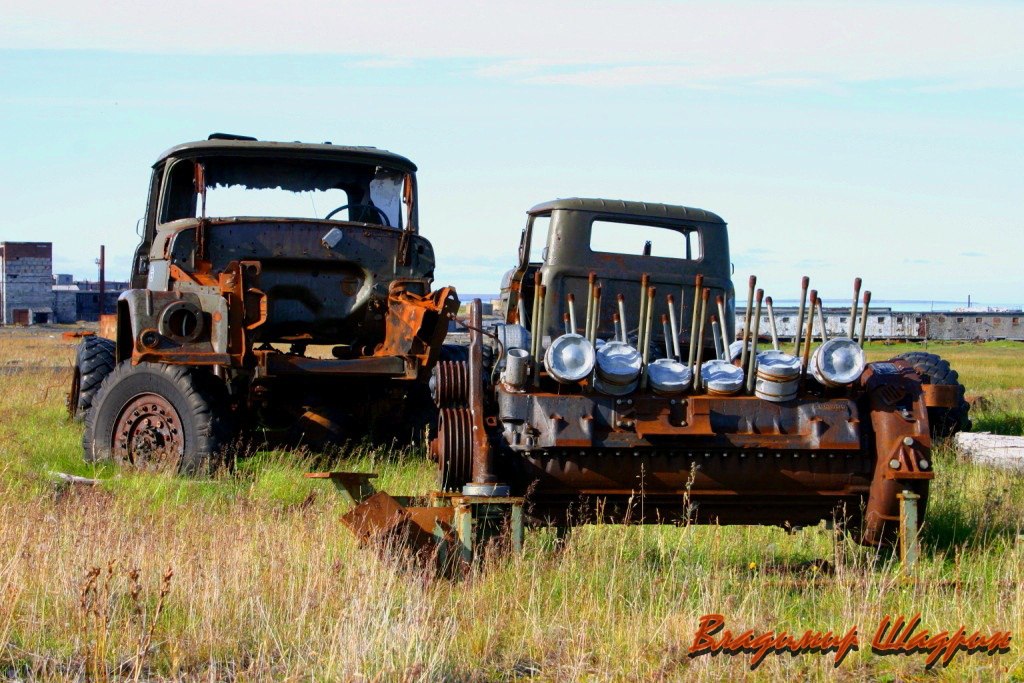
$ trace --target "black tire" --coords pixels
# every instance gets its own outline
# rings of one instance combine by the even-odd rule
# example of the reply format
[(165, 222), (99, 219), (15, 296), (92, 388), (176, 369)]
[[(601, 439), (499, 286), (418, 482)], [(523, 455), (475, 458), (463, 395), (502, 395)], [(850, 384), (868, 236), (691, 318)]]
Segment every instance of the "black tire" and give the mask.
[[(225, 387), (210, 374), (183, 366), (143, 363), (133, 366), (129, 360), (118, 365), (103, 384), (88, 414), (82, 443), (85, 460), (91, 462), (114, 460), (127, 465), (144, 468), (162, 464), (151, 459), (153, 450), (158, 450), (158, 460), (184, 474), (208, 473), (221, 462), (223, 451), (232, 436), (228, 418), (228, 397)], [(131, 419), (124, 410), (138, 400), (162, 401), (174, 411), (166, 424), (176, 430), (153, 449), (153, 440), (160, 436), (159, 429), (133, 428), (131, 443), (126, 452), (124, 447), (115, 447), (116, 427), (121, 419)], [(168, 445), (167, 439), (180, 439), (179, 443)], [(137, 445), (146, 444), (145, 450)]]
[(115, 353), (115, 341), (95, 336), (88, 336), (77, 346), (71, 389), (68, 396), (67, 405), (70, 416), (75, 420), (82, 422), (91, 407), (103, 381), (114, 369), (116, 364)]
[(958, 373), (952, 369), (948, 361), (935, 354), (923, 352), (908, 352), (897, 357), (912, 364), (916, 371), (930, 380), (933, 385), (958, 386), (956, 404), (953, 408), (928, 408), (931, 435), (935, 438), (944, 437), (963, 431), (970, 431), (972, 425), (969, 415), (970, 407), (965, 398), (965, 389), (959, 380)]

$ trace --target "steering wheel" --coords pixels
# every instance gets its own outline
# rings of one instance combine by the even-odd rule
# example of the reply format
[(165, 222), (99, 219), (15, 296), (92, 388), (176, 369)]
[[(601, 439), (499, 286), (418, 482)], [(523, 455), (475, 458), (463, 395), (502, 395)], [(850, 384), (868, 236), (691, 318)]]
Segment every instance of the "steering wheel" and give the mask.
[(384, 226), (391, 227), (388, 217), (380, 208), (368, 203), (359, 203), (355, 204), (345, 204), (333, 210), (326, 215), (324, 220), (328, 220), (336, 214), (346, 209), (355, 207), (359, 207), (362, 209), (370, 209), (376, 212), (380, 216), (383, 221)]

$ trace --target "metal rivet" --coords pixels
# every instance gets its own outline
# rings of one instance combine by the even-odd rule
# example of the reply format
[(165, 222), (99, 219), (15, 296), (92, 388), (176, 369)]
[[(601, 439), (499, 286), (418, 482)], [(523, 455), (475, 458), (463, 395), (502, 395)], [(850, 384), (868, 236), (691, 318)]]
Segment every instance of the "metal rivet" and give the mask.
[(912, 437), (908, 436), (903, 439), (903, 444), (906, 446), (911, 446), (914, 444), (914, 440)]
[(895, 459), (891, 459), (889, 463), (890, 468), (895, 470), (900, 468), (901, 465), (899, 460)]

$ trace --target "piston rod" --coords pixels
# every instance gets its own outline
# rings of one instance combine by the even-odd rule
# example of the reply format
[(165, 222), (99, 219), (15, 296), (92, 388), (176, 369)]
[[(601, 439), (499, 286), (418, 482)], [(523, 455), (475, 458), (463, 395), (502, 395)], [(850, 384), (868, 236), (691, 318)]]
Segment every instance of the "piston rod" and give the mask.
[(744, 321), (744, 330), (743, 330), (740, 367), (742, 368), (746, 366), (748, 351), (748, 344), (754, 294), (757, 279), (755, 275), (751, 275), (748, 284), (748, 296)]
[(854, 279), (854, 288), (851, 306), (847, 336), (852, 339), (854, 335), (858, 309), (858, 303), (862, 282), (862, 278), (858, 277)]
[(705, 331), (706, 310), (711, 291), (707, 288), (703, 288), (701, 294), (699, 309), (699, 332), (696, 344), (696, 355), (697, 359), (693, 374), (694, 380), (694, 390), (699, 392), (701, 385), (700, 372), (701, 362), (703, 354), (703, 347)]
[(780, 349), (776, 320), (774, 313), (772, 298), (770, 296), (765, 298), (765, 302), (772, 339), (773, 350), (779, 351)]
[(793, 355), (799, 357), (801, 350), (801, 338), (803, 327), (805, 308), (809, 284), (809, 277), (803, 276), (801, 283), (801, 292), (799, 301), (795, 332), (794, 337), (794, 346)]
[(866, 332), (867, 320), (869, 312), (869, 308), (871, 297), (871, 293), (869, 290), (865, 290), (863, 296), (863, 303), (858, 343), (863, 349), (866, 337)]
[(703, 287), (703, 274), (698, 274), (695, 278), (693, 306), (692, 311), (692, 319), (690, 331), (690, 343), (688, 351), (689, 357), (688, 365), (693, 369), (696, 357), (698, 325), (700, 324), (700, 308), (701, 294)]
[(680, 332), (676, 312), (674, 298), (672, 294), (667, 294), (667, 302), (672, 344), (672, 350), (671, 357), (677, 360), (681, 360), (679, 341), (679, 336)]
[(764, 292), (762, 289), (757, 289), (756, 296), (755, 310), (753, 320), (753, 330), (751, 338), (751, 349), (749, 359), (749, 366), (747, 370), (746, 384), (748, 393), (752, 394), (754, 391), (756, 375), (757, 353), (757, 347), (761, 314), (761, 309)]

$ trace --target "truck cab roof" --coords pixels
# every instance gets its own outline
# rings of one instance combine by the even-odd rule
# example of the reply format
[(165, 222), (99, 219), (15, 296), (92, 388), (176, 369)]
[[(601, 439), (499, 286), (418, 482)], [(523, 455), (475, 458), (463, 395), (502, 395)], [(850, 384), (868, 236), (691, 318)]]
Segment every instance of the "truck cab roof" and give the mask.
[(554, 200), (535, 205), (528, 211), (528, 215), (538, 215), (560, 210), (578, 211), (605, 214), (613, 214), (679, 220), (695, 221), (724, 224), (723, 219), (714, 213), (701, 209), (676, 205), (631, 201), (593, 198), (580, 198), (574, 197)]
[(406, 157), (373, 147), (365, 146), (347, 146), (322, 143), (282, 142), (257, 140), (240, 136), (211, 136), (212, 139), (183, 143), (170, 148), (160, 155), (154, 165), (158, 166), (169, 158), (192, 158), (208, 156), (247, 156), (325, 159), (378, 165), (411, 173), (416, 171), (416, 165)]

